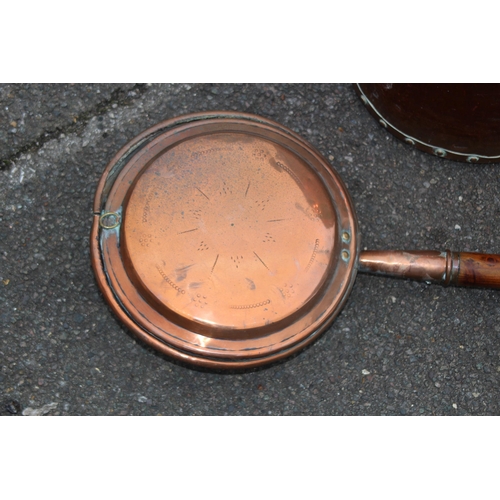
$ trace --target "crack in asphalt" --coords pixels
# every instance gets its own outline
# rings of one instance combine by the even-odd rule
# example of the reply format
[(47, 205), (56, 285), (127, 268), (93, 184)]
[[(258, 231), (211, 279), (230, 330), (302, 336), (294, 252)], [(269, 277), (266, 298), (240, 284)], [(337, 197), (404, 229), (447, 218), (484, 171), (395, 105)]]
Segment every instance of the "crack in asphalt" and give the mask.
[[(10, 169), (23, 154), (32, 153), (36, 152), (51, 140), (57, 138), (61, 134), (67, 135), (73, 133), (78, 133), (83, 130), (92, 118), (103, 115), (111, 109), (114, 103), (122, 107), (128, 106), (134, 101), (140, 98), (147, 92), (148, 88), (147, 84), (136, 84), (130, 89), (115, 89), (111, 94), (110, 98), (106, 99), (99, 103), (91, 109), (75, 117), (75, 121), (66, 125), (45, 132), (27, 144), (5, 158), (0, 158), (0, 171), (5, 171)], [(130, 94), (135, 92), (135, 96)]]

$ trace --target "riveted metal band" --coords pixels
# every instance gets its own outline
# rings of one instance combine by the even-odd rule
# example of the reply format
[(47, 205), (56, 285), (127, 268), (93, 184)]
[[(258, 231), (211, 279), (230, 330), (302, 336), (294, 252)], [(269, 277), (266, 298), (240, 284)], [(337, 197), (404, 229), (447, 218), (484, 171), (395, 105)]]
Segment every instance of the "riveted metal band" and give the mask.
[(368, 108), (373, 115), (376, 116), (380, 124), (394, 135), (410, 145), (414, 146), (419, 149), (438, 157), (443, 158), (471, 163), (479, 163), (500, 161), (500, 155), (493, 156), (489, 156), (472, 153), (462, 153), (445, 148), (422, 141), (405, 133), (389, 122), (378, 110), (363, 91), (360, 84), (355, 84), (355, 88), (362, 101)]

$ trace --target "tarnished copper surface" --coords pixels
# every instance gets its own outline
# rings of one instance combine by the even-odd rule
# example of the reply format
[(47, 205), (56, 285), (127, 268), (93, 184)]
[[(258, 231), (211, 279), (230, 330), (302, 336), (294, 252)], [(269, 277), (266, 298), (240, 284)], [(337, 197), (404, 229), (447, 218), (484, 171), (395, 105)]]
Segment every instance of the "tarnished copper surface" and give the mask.
[(382, 276), (410, 279), (443, 285), (468, 286), (491, 288), (500, 288), (500, 255), (462, 252), (453, 252), (447, 250), (443, 252), (431, 251), (365, 251), (360, 253), (358, 271), (360, 272)]
[(189, 362), (217, 368), (256, 366), (288, 355), (310, 342), (327, 327), (339, 311), (354, 280), (357, 254), (356, 220), (348, 194), (340, 179), (318, 152), (292, 132), (273, 122), (246, 114), (213, 113), (209, 115), (191, 115), (159, 124), (125, 147), (108, 166), (97, 191), (92, 242), (93, 266), (104, 295), (122, 321), (142, 338), (162, 351)]
[(458, 268), (458, 259), (449, 251), (442, 252), (434, 251), (365, 251), (360, 254), (358, 271), (366, 273), (384, 276), (396, 277), (446, 285), (450, 283), (452, 276), (456, 275)]

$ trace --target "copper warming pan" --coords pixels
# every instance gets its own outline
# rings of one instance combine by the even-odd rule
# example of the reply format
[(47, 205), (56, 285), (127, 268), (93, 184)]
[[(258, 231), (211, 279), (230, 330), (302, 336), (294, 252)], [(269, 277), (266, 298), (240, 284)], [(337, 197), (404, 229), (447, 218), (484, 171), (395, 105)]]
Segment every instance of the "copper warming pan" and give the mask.
[(345, 303), (358, 271), (402, 277), (444, 284), (500, 287), (500, 255), (423, 251), (360, 252), (357, 223), (351, 199), (339, 175), (315, 149), (294, 132), (265, 118), (236, 112), (195, 113), (166, 121), (143, 132), (120, 150), (107, 167), (96, 191), (91, 239), (91, 258), (97, 281), (105, 298), (120, 320), (141, 339), (163, 353), (185, 362), (216, 369), (260, 366), (286, 357), (304, 347), (328, 328)]

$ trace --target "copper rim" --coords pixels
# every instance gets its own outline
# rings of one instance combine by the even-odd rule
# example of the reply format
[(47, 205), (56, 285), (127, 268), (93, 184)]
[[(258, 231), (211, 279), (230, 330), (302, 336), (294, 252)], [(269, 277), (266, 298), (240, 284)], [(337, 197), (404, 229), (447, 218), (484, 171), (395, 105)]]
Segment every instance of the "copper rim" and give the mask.
[(91, 240), (92, 264), (103, 295), (121, 321), (140, 338), (162, 352), (183, 361), (212, 368), (231, 368), (259, 366), (286, 357), (307, 345), (326, 329), (341, 309), (354, 282), (358, 255), (357, 224), (351, 200), (342, 180), (317, 150), (292, 131), (272, 121), (254, 115), (230, 112), (212, 112), (187, 115), (163, 122), (145, 131), (120, 150), (106, 168), (96, 192)]
[(409, 145), (438, 157), (458, 161), (472, 163), (500, 163), (500, 84), (445, 84), (441, 83), (425, 84), (354, 84), (356, 91), (369, 111), (385, 129)]

